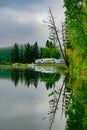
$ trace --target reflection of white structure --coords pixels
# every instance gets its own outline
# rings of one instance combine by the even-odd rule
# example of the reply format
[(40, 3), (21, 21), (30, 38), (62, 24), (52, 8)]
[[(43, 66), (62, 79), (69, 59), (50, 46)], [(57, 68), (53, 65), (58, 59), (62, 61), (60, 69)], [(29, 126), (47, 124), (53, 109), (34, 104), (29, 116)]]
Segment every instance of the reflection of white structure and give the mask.
[(48, 58), (43, 58), (45, 59), (39, 59), (35, 60), (35, 63), (39, 64), (38, 63), (44, 64), (42, 63), (64, 63), (64, 60), (62, 59)]
[(28, 66), (33, 69), (34, 68), (34, 64), (33, 63)]
[(56, 68), (54, 67), (49, 67), (39, 66), (35, 66), (35, 71), (41, 72), (44, 73), (55, 73), (56, 72)]

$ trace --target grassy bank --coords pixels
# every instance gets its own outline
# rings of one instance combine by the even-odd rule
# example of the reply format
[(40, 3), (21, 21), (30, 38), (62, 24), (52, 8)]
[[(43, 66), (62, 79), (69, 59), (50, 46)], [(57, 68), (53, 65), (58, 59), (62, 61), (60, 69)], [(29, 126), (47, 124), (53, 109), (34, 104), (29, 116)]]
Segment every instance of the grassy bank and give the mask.
[(64, 64), (28, 64), (18, 63), (15, 63), (11, 64), (6, 64), (0, 65), (0, 67), (7, 68), (17, 68), (22, 69), (20, 68), (24, 69), (29, 68), (33, 68), (35, 66), (44, 66), (47, 67), (45, 66), (50, 67), (56, 67), (58, 71), (59, 70), (60, 70), (64, 71), (68, 69), (67, 68)]

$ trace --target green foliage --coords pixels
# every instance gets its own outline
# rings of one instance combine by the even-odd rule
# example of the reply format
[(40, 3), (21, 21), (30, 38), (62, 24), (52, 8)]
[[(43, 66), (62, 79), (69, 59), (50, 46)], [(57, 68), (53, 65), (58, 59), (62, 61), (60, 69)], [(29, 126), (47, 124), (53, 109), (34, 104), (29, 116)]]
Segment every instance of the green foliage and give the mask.
[(0, 64), (5, 64), (10, 61), (11, 48), (9, 47), (7, 48), (1, 48), (0, 51)]
[(15, 43), (12, 49), (11, 54), (11, 61), (12, 63), (17, 62), (19, 62), (19, 47), (17, 43)]
[(42, 58), (58, 58), (56, 59), (60, 58), (60, 52), (57, 47), (52, 48), (48, 47), (44, 48), (43, 47), (42, 54)]
[(31, 51), (30, 45), (31, 44), (27, 43), (24, 48), (24, 63), (30, 63), (30, 59), (31, 61), (30, 57)]
[(48, 40), (46, 42), (46, 47), (52, 48), (55, 47), (55, 44), (51, 43), (53, 42)]
[[(84, 58), (85, 60), (87, 56), (86, 57), (87, 53), (87, 34), (86, 30), (87, 22), (86, 23), (87, 19), (87, 13), (86, 6), (87, 8), (87, 3), (86, 1), (76, 0), (64, 0), (64, 2), (66, 9), (65, 16), (66, 14), (66, 44), (67, 48), (71, 50), (72, 54), (73, 55), (69, 55), (67, 54), (69, 59), (70, 65), (71, 66), (73, 65), (74, 68), (77, 64), (82, 62)], [(73, 4), (70, 4), (71, 3)]]
[(32, 53), (33, 63), (37, 58), (38, 60), (40, 56), (38, 55), (40, 55), (39, 52), (40, 54), (39, 49), (37, 42), (35, 42), (35, 43), (32, 47)]
[[(0, 68), (0, 78), (10, 79), (14, 82), (15, 86), (17, 86), (19, 82), (19, 81), (24, 82), (24, 83), (28, 88), (30, 84), (33, 84), (36, 88), (38, 85), (38, 81), (40, 80), (46, 83), (46, 88), (47, 90), (52, 88), (53, 84), (54, 86), (56, 81), (57, 82), (60, 78), (60, 74), (58, 73), (53, 74), (55, 73), (46, 73), (38, 72), (33, 69), (26, 68), (26, 69), (15, 67), (15, 65), (11, 68), (13, 69), (8, 68), (10, 69), (6, 68), (7, 69), (3, 68)], [(21, 64), (16, 63), (17, 66)]]
[(31, 45), (28, 43), (24, 45), (18, 46), (16, 43), (13, 47), (11, 53), (11, 62), (14, 63), (16, 62), (21, 63), (31, 63), (35, 61), (36, 58), (37, 60), (40, 56), (40, 50), (36, 41), (34, 45)]
[(41, 80), (45, 82), (46, 82), (46, 87), (47, 89), (52, 88), (53, 84), (54, 85), (56, 84), (54, 83), (60, 79), (60, 74), (58, 73), (52, 74), (54, 73), (40, 73), (41, 75)]
[(70, 92), (71, 94), (68, 104), (65, 108), (66, 108), (66, 120), (67, 118), (66, 130), (86, 130), (87, 128), (87, 115), (86, 117), (87, 113), (87, 86), (86, 88), (87, 84), (87, 73), (83, 73), (79, 72), (81, 73), (77, 75), (69, 75), (69, 79), (66, 84), (66, 87), (69, 88), (70, 88)]
[(58, 48), (59, 47), (54, 46), (52, 42), (48, 40), (46, 42), (46, 47), (42, 48), (39, 48), (37, 41), (36, 43), (35, 41), (34, 45), (30, 45), (30, 43), (24, 44), (25, 45), (21, 45), (19, 46), (16, 42), (12, 48), (4, 48), (0, 49), (0, 63), (4, 63), (8, 62), (15, 63), (34, 63), (36, 59), (43, 58), (60, 58), (60, 52)]
[(39, 49), (37, 42), (36, 41), (34, 45), (30, 45), (28, 42), (25, 46), (24, 53), (24, 63), (31, 63), (35, 61), (37, 59), (38, 59), (40, 54)]
[(41, 48), (41, 58), (56, 58), (57, 59), (61, 57), (60, 51), (58, 47), (53, 44), (52, 41), (47, 40), (46, 43), (45, 47), (43, 48)]
[(24, 62), (24, 46), (22, 44), (19, 49), (19, 62), (22, 63)]

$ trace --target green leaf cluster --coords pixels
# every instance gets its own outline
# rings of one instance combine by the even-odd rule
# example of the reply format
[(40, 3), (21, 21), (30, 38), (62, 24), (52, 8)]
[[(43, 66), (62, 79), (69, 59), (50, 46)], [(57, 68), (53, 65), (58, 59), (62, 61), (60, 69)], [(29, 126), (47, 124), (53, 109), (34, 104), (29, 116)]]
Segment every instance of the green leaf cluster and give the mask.
[(80, 65), (84, 63), (82, 62), (87, 62), (87, 1), (75, 0), (64, 0), (64, 4), (66, 9), (65, 14), (66, 20), (65, 18), (66, 26), (66, 44), (67, 48), (71, 50), (72, 53), (69, 54), (67, 53), (69, 60), (70, 64), (72, 68), (77, 66), (77, 64)]

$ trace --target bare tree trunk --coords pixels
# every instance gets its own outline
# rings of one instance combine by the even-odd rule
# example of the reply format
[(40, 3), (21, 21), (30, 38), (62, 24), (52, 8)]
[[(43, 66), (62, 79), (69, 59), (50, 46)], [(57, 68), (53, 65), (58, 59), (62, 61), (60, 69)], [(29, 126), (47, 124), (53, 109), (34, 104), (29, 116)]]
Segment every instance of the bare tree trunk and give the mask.
[[(62, 48), (62, 45), (59, 38), (58, 32), (57, 29), (51, 9), (49, 8), (49, 13), (50, 13), (50, 20), (49, 21), (50, 23), (49, 23), (49, 26), (48, 26), (50, 29), (52, 29), (54, 32), (56, 36), (57, 40), (59, 44), (60, 50), (66, 65), (69, 66), (69, 64), (67, 60), (66, 55), (64, 53)], [(62, 32), (62, 34), (64, 36), (63, 32)], [(63, 31), (63, 30), (62, 31)], [(63, 37), (64, 38), (64, 37)], [(64, 39), (63, 40), (64, 40)], [(64, 43), (64, 42), (63, 43)]]
[(64, 54), (66, 58), (66, 52), (65, 39), (65, 27), (64, 29), (65, 26), (63, 22), (62, 25), (62, 41), (64, 49)]

